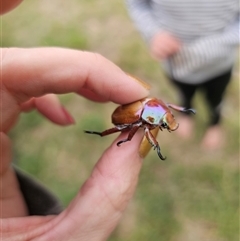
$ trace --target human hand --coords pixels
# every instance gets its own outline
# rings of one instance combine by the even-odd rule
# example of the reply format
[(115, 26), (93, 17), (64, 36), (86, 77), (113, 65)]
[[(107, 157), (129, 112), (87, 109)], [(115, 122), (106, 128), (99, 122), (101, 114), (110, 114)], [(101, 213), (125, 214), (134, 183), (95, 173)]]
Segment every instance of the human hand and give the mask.
[(120, 104), (128, 103), (148, 96), (147, 84), (141, 83), (122, 72), (118, 67), (99, 55), (86, 52), (56, 48), (37, 48), (33, 49), (2, 49), (1, 112), (1, 168), (0, 173), (1, 193), (0, 202), (3, 219), (1, 221), (1, 238), (7, 241), (20, 240), (69, 240), (89, 240), (105, 240), (116, 226), (135, 189), (142, 162), (137, 151), (144, 133), (137, 133), (129, 145), (122, 145), (120, 149), (115, 145), (126, 134), (121, 134), (103, 154), (94, 168), (91, 175), (72, 202), (61, 214), (54, 216), (27, 216), (27, 209), (17, 183), (14, 171), (11, 168), (11, 144), (7, 134), (17, 120), (21, 111), (28, 111), (35, 108), (53, 122), (62, 125), (73, 124), (73, 119), (67, 111), (63, 108), (54, 94), (77, 93), (91, 100), (103, 102), (110, 101)]
[(168, 58), (179, 51), (181, 47), (181, 42), (169, 33), (167, 32), (159, 32), (153, 37), (150, 43), (150, 48), (151, 54), (154, 58), (158, 59), (163, 60)]
[(1, 0), (0, 9), (0, 14), (2, 14), (6, 13), (10, 11), (19, 5), (23, 0), (10, 0), (12, 1), (6, 0)]

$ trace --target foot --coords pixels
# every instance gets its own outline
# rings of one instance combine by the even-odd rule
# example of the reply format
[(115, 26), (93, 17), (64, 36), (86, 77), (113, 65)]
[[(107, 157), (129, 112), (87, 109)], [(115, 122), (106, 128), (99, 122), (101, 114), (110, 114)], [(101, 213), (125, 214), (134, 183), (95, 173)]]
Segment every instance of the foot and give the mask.
[(206, 132), (204, 136), (202, 141), (201, 146), (204, 150), (215, 150), (219, 149), (223, 146), (223, 142), (224, 138), (223, 132), (220, 126), (218, 125), (210, 127), (209, 127)]
[(187, 140), (191, 138), (193, 133), (194, 124), (192, 118), (187, 116), (181, 116), (177, 118), (177, 120), (179, 124), (179, 128), (177, 130), (177, 134), (183, 139)]

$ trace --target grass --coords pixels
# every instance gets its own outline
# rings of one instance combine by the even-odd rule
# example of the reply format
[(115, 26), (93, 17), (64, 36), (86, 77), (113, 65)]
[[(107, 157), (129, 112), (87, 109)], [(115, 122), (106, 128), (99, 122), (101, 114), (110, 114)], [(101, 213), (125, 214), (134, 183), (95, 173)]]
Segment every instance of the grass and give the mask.
[[(223, 127), (226, 135), (226, 143), (225, 148), (214, 153), (206, 153), (200, 150), (199, 144), (205, 129), (207, 112), (200, 92), (195, 98), (196, 108), (199, 112), (196, 116), (196, 131), (194, 140), (187, 142), (177, 139), (175, 133), (161, 133), (158, 138), (161, 145), (163, 154), (168, 156), (167, 162), (163, 162), (158, 159), (156, 153), (152, 151), (146, 159), (140, 176), (139, 183), (135, 196), (131, 202), (120, 224), (109, 239), (111, 241), (157, 241), (197, 241), (201, 240), (216, 241), (236, 241), (239, 237), (239, 81), (239, 72), (236, 68), (233, 80), (228, 89), (224, 109)], [(151, 59), (146, 47), (128, 16), (122, 1), (85, 0), (80, 2), (76, 0), (68, 1), (26, 0), (15, 10), (2, 18), (2, 46), (14, 46), (24, 47), (43, 46), (60, 46), (98, 52), (113, 61), (126, 71), (135, 75), (149, 82), (152, 86), (152, 94), (173, 103), (178, 100), (175, 91), (165, 78), (158, 63)], [(110, 136), (102, 139), (84, 134), (83, 129), (97, 129), (101, 130), (111, 126), (110, 116), (115, 106), (109, 103), (104, 105), (93, 103), (73, 94), (59, 96), (64, 105), (74, 116), (77, 122), (75, 126), (64, 128), (55, 126), (47, 121), (35, 111), (22, 115), (18, 123), (11, 133), (14, 145), (14, 157), (16, 164), (36, 177), (47, 186), (67, 205), (89, 175), (94, 164), (105, 148), (110, 144), (114, 137)]]

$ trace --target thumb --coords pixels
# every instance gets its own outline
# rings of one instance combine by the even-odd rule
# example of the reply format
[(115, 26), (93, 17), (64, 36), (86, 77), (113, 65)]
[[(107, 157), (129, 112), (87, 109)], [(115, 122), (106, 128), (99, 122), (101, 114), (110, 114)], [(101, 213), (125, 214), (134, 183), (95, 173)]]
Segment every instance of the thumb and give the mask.
[(11, 166), (11, 158), (12, 160), (11, 151), (11, 144), (10, 140), (7, 135), (2, 132), (0, 134), (0, 184), (1, 182), (0, 189), (0, 207), (1, 205), (0, 214), (1, 218), (13, 217), (26, 216), (27, 214), (27, 208), (24, 199), (20, 190), (17, 178), (13, 169)]
[(0, 164), (0, 176), (3, 176), (5, 174), (9, 167), (11, 162), (11, 142), (7, 135), (5, 133), (1, 132), (0, 133), (0, 156), (1, 160)]
[(140, 130), (129, 143), (124, 143), (119, 147), (115, 144), (126, 137), (126, 133), (120, 135), (117, 139), (104, 153), (96, 165), (91, 175), (82, 187), (78, 194), (68, 207), (54, 220), (55, 225), (51, 225), (51, 229), (41, 237), (41, 240), (47, 240), (47, 237), (53, 237), (57, 240), (80, 240), (85, 241), (106, 240), (118, 223), (125, 209), (135, 190), (138, 179), (138, 177), (142, 164), (142, 160), (139, 155), (138, 149), (143, 136), (143, 134)]

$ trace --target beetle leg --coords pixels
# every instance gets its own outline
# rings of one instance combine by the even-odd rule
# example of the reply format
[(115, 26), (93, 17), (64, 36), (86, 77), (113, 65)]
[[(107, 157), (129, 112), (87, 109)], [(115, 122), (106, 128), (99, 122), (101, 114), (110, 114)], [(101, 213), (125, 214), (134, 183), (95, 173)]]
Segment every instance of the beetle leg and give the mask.
[(119, 146), (123, 143), (128, 141), (132, 141), (131, 140), (139, 128), (140, 128), (141, 124), (137, 124), (139, 125), (133, 125), (129, 133), (127, 138), (122, 140), (117, 143), (117, 146)]
[(161, 153), (160, 147), (158, 144), (156, 148), (155, 146), (154, 150), (157, 148), (157, 153), (159, 157), (161, 160), (165, 160), (166, 158), (167, 157), (163, 157)]
[(159, 144), (148, 128), (145, 128), (145, 135), (150, 144), (153, 146), (154, 150), (157, 149), (157, 153), (159, 157), (161, 160), (165, 160), (167, 158), (162, 156)]
[(94, 134), (98, 135), (102, 137), (108, 135), (118, 132), (123, 131), (129, 128), (129, 125), (124, 125), (120, 126), (117, 126), (106, 130), (102, 132), (90, 131), (85, 130), (84, 132), (90, 134)]
[(196, 111), (195, 110), (191, 108), (187, 109), (188, 108), (178, 106), (173, 104), (167, 104), (167, 106), (175, 110), (176, 111), (187, 113), (197, 114), (196, 113)]

